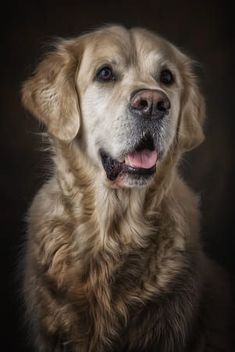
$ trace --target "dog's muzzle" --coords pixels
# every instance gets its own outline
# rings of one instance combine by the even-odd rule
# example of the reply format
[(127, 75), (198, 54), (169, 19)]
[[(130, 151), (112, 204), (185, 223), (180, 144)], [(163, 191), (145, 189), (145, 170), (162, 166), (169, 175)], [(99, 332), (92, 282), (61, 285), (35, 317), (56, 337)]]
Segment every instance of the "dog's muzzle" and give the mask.
[(159, 155), (155, 144), (158, 127), (162, 122), (164, 116), (168, 115), (171, 106), (170, 101), (166, 94), (160, 90), (144, 89), (143, 89), (132, 92), (130, 99), (129, 110), (133, 116), (138, 118), (138, 124), (140, 128), (138, 134), (145, 137), (140, 137), (139, 141), (136, 134), (137, 143), (132, 148), (125, 152), (119, 157), (115, 159), (104, 150), (100, 150), (100, 154), (103, 167), (109, 180), (113, 181), (118, 177), (125, 175), (129, 175), (131, 177), (136, 179), (141, 177), (145, 179), (154, 174), (156, 170), (156, 164), (159, 158)]

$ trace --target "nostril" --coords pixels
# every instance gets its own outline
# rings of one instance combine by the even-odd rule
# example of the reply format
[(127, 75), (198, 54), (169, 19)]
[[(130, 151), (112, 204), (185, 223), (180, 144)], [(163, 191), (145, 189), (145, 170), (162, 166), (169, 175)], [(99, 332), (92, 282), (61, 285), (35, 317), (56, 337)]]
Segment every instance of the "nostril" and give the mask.
[(148, 107), (148, 103), (147, 100), (141, 99), (139, 103), (139, 107), (140, 109), (144, 109)]
[(157, 103), (156, 106), (156, 110), (162, 112), (166, 113), (170, 108), (170, 102), (168, 98), (164, 99), (160, 99)]
[(157, 105), (157, 110), (160, 111), (166, 111), (167, 109), (165, 102), (162, 100), (158, 102)]

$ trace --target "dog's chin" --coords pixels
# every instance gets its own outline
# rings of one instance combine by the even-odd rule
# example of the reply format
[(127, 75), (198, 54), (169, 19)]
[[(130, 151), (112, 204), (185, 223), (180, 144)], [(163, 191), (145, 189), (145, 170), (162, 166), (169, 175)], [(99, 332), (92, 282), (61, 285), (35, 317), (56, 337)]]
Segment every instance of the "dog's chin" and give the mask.
[(148, 175), (146, 173), (145, 175), (129, 174), (128, 173), (118, 176), (116, 180), (111, 182), (111, 187), (116, 188), (142, 188), (148, 186), (152, 181), (154, 179), (155, 171)]

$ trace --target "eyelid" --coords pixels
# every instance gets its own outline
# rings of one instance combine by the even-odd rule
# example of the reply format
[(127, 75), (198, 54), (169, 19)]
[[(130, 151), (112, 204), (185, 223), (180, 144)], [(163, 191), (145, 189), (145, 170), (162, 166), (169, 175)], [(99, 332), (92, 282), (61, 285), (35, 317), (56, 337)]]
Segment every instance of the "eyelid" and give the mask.
[(97, 77), (101, 70), (105, 68), (107, 68), (111, 69), (113, 75), (113, 79), (110, 81), (117, 81), (120, 76), (113, 67), (110, 63), (105, 63), (101, 65), (96, 68), (94, 76), (94, 81), (97, 81)]
[(113, 68), (111, 64), (107, 62), (108, 63), (104, 63), (98, 66), (97, 67), (95, 70), (95, 74), (98, 74), (102, 69), (107, 68), (111, 69), (112, 71), (113, 72), (114, 72)]
[[(171, 85), (173, 84), (175, 80), (174, 75), (172, 71), (173, 70), (171, 70), (167, 68), (163, 69), (160, 71), (159, 78), (162, 83), (167, 85)], [(169, 74), (171, 79), (170, 82), (164, 82), (162, 81), (164, 77), (163, 75), (165, 74)]]
[[(156, 77), (155, 79), (160, 81), (160, 76), (162, 71), (169, 70), (171, 73), (173, 77), (173, 81), (172, 86), (174, 85), (174, 86), (178, 84), (180, 80), (179, 73), (176, 67), (175, 67), (170, 64), (162, 64), (164, 65), (160, 66), (159, 70), (158, 70), (156, 75), (154, 76)], [(170, 85), (167, 87), (170, 88)]]
[(112, 65), (109, 63), (105, 63), (99, 66), (98, 67), (96, 70), (96, 72), (97, 72), (101, 71), (103, 68), (107, 68), (106, 67), (111, 69), (112, 70), (113, 70)]

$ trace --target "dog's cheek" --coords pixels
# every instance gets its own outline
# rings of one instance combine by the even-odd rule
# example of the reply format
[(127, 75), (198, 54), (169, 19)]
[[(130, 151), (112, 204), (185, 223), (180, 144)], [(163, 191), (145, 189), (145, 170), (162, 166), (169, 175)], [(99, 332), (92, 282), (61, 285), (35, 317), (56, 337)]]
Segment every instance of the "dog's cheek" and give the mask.
[(80, 102), (82, 114), (82, 137), (85, 143), (88, 154), (92, 160), (96, 165), (100, 165), (99, 149), (110, 149), (112, 145), (113, 137), (114, 139), (112, 122), (113, 120), (112, 104), (110, 101), (109, 96), (107, 92), (103, 91), (103, 96), (101, 90), (95, 87), (91, 86), (86, 91), (82, 96)]
[(177, 132), (178, 121), (180, 112), (180, 100), (178, 94), (177, 95), (173, 95), (171, 99), (171, 110), (168, 118), (167, 119), (167, 128), (166, 126), (167, 134), (167, 142), (168, 148), (170, 147), (174, 140), (176, 136)]
[(81, 98), (82, 113), (84, 126), (92, 133), (95, 129), (105, 127), (105, 123), (108, 115), (110, 115), (109, 111), (111, 103), (108, 95), (106, 91), (99, 89), (94, 86), (92, 86), (87, 89), (85, 93)]
[(157, 147), (158, 151), (161, 156), (162, 159), (164, 159), (168, 153), (168, 152), (171, 148), (175, 140), (177, 134), (177, 130), (179, 114), (180, 108), (179, 99), (176, 95), (171, 97), (171, 109), (168, 115), (164, 117), (165, 118), (160, 121), (159, 120), (159, 124), (157, 128)]

